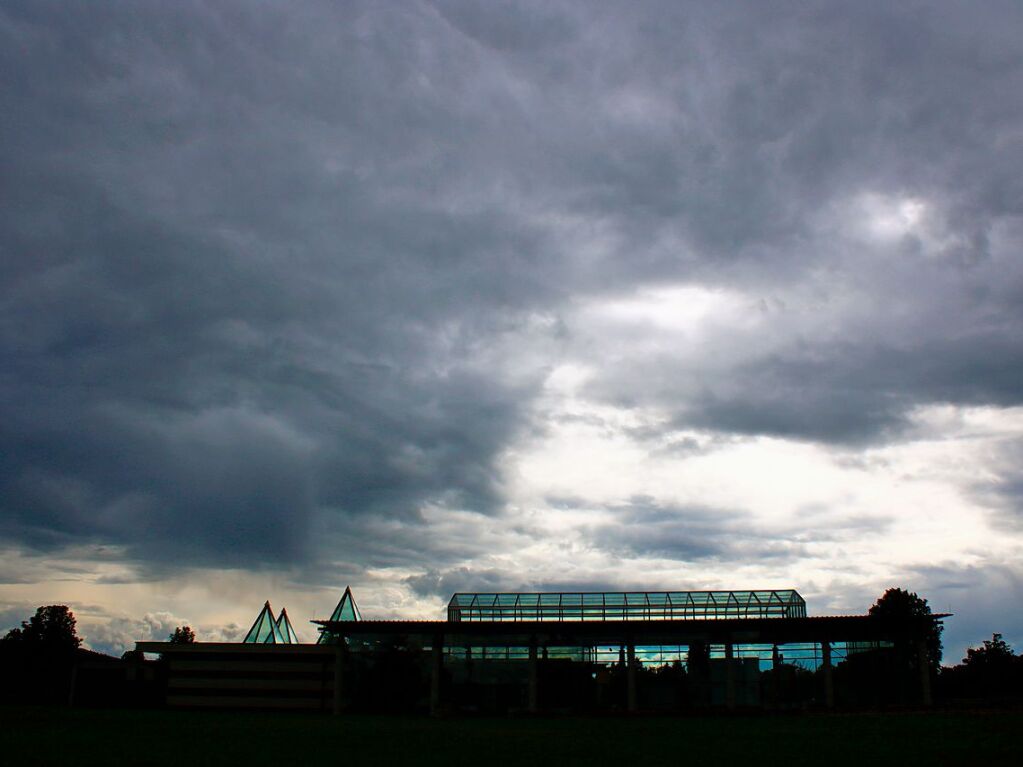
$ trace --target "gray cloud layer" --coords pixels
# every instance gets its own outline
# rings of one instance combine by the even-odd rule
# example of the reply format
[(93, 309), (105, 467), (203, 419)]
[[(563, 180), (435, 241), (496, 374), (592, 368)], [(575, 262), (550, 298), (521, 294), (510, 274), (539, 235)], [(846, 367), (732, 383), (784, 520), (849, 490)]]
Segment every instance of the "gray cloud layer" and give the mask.
[[(166, 563), (271, 565), (316, 557), (336, 543), (365, 565), (414, 561), (430, 574), (409, 585), (424, 594), (454, 583), (444, 570), (472, 545), (411, 534), (428, 504), (495, 514), (503, 509), (498, 457), (521, 433), (543, 377), (562, 359), (608, 360), (587, 391), (595, 400), (663, 408), (673, 427), (847, 444), (875, 444), (896, 437), (915, 407), (927, 403), (1023, 404), (1023, 133), (1023, 14), (1018, 4), (794, 4), (783, 6), (414, 3), (410, 4), (29, 4), (0, 8), (0, 261), (0, 535), (20, 546), (49, 550), (87, 541), (121, 545), (130, 559)], [(698, 361), (678, 348), (638, 351), (627, 339), (572, 324), (573, 305), (673, 284), (695, 284), (764, 299), (766, 331), (722, 332)], [(718, 519), (682, 512), (668, 520), (620, 508), (623, 529), (596, 536), (599, 546), (687, 557), (722, 555)], [(926, 211), (916, 226), (878, 239), (859, 232), (862, 198), (893, 206), (917, 199)], [(627, 526), (636, 514), (665, 534), (648, 540)], [(389, 540), (386, 519), (398, 519), (401, 540)], [(689, 546), (694, 524), (711, 543)], [(1003, 496), (1019, 497), (1010, 475)]]

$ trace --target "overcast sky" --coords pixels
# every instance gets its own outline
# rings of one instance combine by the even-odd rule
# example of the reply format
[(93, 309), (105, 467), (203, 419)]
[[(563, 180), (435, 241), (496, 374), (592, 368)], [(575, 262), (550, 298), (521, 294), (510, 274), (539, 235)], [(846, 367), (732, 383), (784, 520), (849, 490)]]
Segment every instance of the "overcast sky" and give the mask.
[(1023, 9), (1019, 3), (622, 3), (596, 2), (50, 3), (33, 0), (0, 5), (0, 628), (14, 626), (42, 604), (70, 603), (90, 647), (116, 652), (190, 622), (201, 638), (238, 637), (267, 599), (287, 610), (306, 641), (349, 583), (366, 617), (437, 617), (455, 589), (798, 588), (813, 614), (863, 613), (887, 586), (904, 586), (955, 615), (946, 628), (946, 663), (997, 631), (1023, 650)]

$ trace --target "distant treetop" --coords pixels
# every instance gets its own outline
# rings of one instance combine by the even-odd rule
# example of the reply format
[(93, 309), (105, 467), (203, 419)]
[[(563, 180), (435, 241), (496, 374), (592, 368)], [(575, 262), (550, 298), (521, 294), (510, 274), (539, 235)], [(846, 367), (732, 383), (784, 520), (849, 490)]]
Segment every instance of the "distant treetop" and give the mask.
[(980, 648), (968, 648), (967, 657), (963, 659), (963, 664), (971, 669), (990, 668), (995, 669), (1006, 667), (1014, 662), (1017, 658), (1010, 645), (1003, 640), (1002, 634), (994, 633), (991, 640), (985, 640)]
[(181, 627), (176, 627), (173, 633), (169, 638), (169, 642), (173, 644), (190, 644), (195, 643), (195, 634), (191, 627), (186, 625)]

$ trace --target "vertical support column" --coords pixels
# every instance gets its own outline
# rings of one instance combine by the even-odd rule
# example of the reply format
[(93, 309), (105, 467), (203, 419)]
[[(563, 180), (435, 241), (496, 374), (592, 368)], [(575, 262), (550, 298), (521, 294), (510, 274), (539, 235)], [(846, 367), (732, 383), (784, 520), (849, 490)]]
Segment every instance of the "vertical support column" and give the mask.
[(777, 644), (772, 645), (772, 666), (771, 703), (774, 708), (780, 708), (781, 702), (781, 676), (782, 672), (781, 668), (782, 664), (781, 659), (781, 655)]
[(705, 641), (691, 639), (688, 644), (686, 668), (688, 674), (692, 680), (690, 695), (690, 702), (696, 705), (704, 706), (712, 704), (712, 690), (711, 673), (709, 665), (709, 648)]
[(729, 641), (725, 646), (725, 657), (726, 707), (730, 710), (734, 710), (736, 706), (737, 693), (736, 674), (734, 659), (734, 645)]
[(441, 687), (443, 668), (443, 658), (444, 640), (443, 635), (438, 634), (433, 636), (431, 643), (432, 647), (431, 654), (432, 658), (431, 667), (430, 708), (430, 714), (435, 717), (440, 716), (442, 702)]
[(634, 713), (638, 710), (637, 699), (637, 687), (636, 670), (635, 647), (630, 639), (627, 649), (627, 663), (626, 667), (627, 677), (627, 712)]
[(529, 713), (534, 714), (538, 712), (538, 663), (537, 642), (535, 636), (530, 639), (528, 663), (528, 709)]
[(344, 671), (345, 655), (344, 638), (338, 638), (341, 643), (335, 647), (334, 662), (333, 687), (333, 698), (332, 713), (335, 715), (342, 714), (344, 707)]
[(830, 709), (834, 709), (834, 689), (832, 669), (832, 662), (831, 643), (825, 640), (821, 642), (823, 665), (825, 704), (826, 708)]
[(928, 647), (925, 639), (918, 639), (916, 642), (920, 680), (921, 702), (923, 706), (929, 707), (933, 705), (933, 701), (931, 687)]

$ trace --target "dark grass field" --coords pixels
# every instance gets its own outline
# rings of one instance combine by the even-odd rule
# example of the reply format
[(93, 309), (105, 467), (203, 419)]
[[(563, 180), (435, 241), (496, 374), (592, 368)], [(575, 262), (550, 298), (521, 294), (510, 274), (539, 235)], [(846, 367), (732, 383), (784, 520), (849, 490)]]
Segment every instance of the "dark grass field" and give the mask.
[(15, 765), (173, 765), (177, 767), (238, 764), (281, 767), (294, 764), (379, 765), (676, 765), (910, 765), (1023, 765), (1023, 712), (919, 713), (725, 717), (432, 719), (403, 717), (333, 717), (288, 714), (39, 708), (0, 708), (0, 753), (4, 763)]

